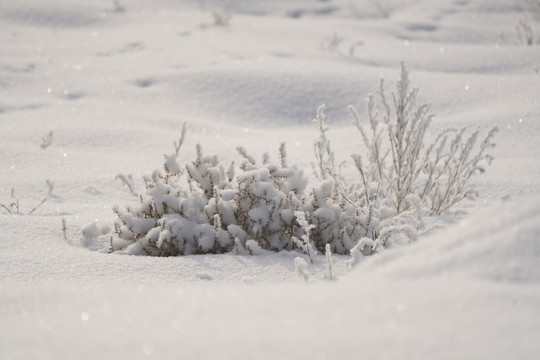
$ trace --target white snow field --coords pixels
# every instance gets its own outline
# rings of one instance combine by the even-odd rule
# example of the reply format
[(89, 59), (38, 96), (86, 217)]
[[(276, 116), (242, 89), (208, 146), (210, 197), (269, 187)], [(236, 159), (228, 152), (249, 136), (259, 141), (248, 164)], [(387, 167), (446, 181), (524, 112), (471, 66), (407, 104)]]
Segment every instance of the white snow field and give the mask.
[[(227, 3), (205, 0), (95, 0), (2, 0), (0, 4), (0, 188), (0, 214), (0, 359), (537, 359), (540, 348), (540, 3), (526, 0), (289, 0), (264, 1), (232, 0)], [(115, 218), (112, 207), (137, 201), (116, 175), (133, 176), (135, 191), (143, 191), (142, 177), (162, 165), (163, 154), (172, 152), (184, 121), (189, 129), (179, 160), (190, 161), (199, 142), (206, 153), (217, 153), (223, 161), (238, 160), (235, 148), (239, 144), (259, 158), (265, 151), (276, 159), (280, 142), (287, 142), (289, 162), (297, 164), (311, 181), (316, 181), (310, 164), (317, 132), (311, 121), (319, 104), (326, 104), (330, 139), (340, 162), (362, 147), (359, 134), (351, 125), (346, 106), (353, 103), (363, 114), (365, 97), (376, 90), (381, 77), (390, 85), (398, 79), (400, 60), (408, 65), (412, 84), (419, 89), (419, 103), (431, 103), (435, 116), (430, 135), (447, 126), (487, 129), (499, 126), (493, 164), (472, 180), (480, 198), (458, 204), (451, 213), (432, 220), (435, 227), (412, 244), (362, 259), (352, 271), (347, 268), (348, 256), (333, 256), (335, 281), (326, 281), (326, 258), (321, 254), (307, 267), (312, 276), (308, 284), (295, 271), (294, 258), (307, 256), (296, 252), (266, 253), (256, 256), (218, 255), (159, 258), (102, 253), (96, 244), (81, 240), (81, 228), (94, 221), (110, 224)], [(532, 47), (524, 44), (527, 26), (531, 26)]]

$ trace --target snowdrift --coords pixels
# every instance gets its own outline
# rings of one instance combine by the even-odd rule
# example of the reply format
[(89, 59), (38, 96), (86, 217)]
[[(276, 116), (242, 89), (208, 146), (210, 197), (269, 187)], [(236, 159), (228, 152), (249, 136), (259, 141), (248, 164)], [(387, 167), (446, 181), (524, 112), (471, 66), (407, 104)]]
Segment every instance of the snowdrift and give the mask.
[(490, 208), (484, 209), (473, 215), (464, 217), (455, 224), (422, 239), (408, 248), (395, 251), (389, 251), (380, 257), (367, 260), (351, 277), (362, 274), (383, 275), (388, 277), (409, 279), (434, 278), (441, 276), (451, 276), (482, 279), (497, 282), (537, 286), (540, 281), (540, 264), (538, 260), (540, 256), (540, 198), (534, 197), (528, 199), (504, 200)]

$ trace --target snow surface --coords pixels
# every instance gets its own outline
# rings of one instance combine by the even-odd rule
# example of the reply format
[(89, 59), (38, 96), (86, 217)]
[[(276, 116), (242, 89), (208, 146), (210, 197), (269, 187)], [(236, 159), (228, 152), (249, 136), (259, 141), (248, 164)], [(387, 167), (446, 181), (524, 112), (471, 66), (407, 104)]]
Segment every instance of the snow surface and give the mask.
[[(525, 15), (534, 29), (540, 29), (540, 11), (519, 1), (347, 0), (229, 1), (229, 26), (213, 26), (212, 11), (221, 7), (218, 1), (119, 0), (78, 1), (74, 0), (2, 0), (0, 8), (0, 203), (7, 206), (18, 198), (22, 215), (9, 214), (0, 207), (0, 359), (184, 358), (189, 359), (534, 359), (540, 352), (540, 105), (540, 43), (530, 47), (518, 45), (515, 27)], [(473, 179), (481, 198), (458, 206), (459, 214), (439, 218), (437, 227), (411, 245), (363, 260), (352, 272), (347, 269), (347, 257), (333, 256), (334, 281), (326, 281), (326, 258), (321, 254), (306, 268), (312, 278), (307, 285), (295, 269), (296, 253), (153, 258), (95, 253), (95, 244), (80, 242), (80, 228), (97, 219), (103, 224), (114, 220), (112, 206), (132, 203), (134, 198), (116, 175), (133, 175), (135, 191), (143, 189), (142, 177), (161, 165), (164, 154), (173, 152), (185, 120), (189, 129), (179, 161), (192, 159), (196, 142), (225, 161), (238, 160), (235, 148), (240, 145), (258, 159), (265, 151), (277, 159), (280, 142), (286, 141), (290, 164), (296, 163), (311, 178), (312, 145), (317, 133), (311, 122), (319, 105), (325, 103), (330, 141), (341, 161), (361, 146), (345, 109), (349, 103), (363, 111), (363, 100), (383, 76), (389, 85), (397, 79), (400, 59), (410, 67), (412, 84), (420, 88), (419, 101), (431, 103), (435, 115), (433, 133), (446, 126), (499, 127), (494, 163), (485, 174)], [(49, 146), (40, 147), (51, 130), (54, 138)], [(26, 215), (46, 197), (47, 201), (31, 215)], [(67, 222), (67, 242), (62, 231), (62, 218)]]

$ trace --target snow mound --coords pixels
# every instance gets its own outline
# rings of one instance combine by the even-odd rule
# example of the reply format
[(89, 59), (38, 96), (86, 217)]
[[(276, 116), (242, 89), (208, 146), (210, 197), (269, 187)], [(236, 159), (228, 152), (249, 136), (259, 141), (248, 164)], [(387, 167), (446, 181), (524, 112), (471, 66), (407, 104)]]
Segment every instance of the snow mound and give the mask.
[(274, 125), (309, 124), (320, 104), (326, 104), (330, 122), (349, 122), (350, 118), (346, 109), (348, 104), (361, 102), (377, 84), (376, 76), (367, 79), (365, 75), (335, 74), (330, 75), (317, 71), (308, 71), (301, 73), (274, 74), (262, 72), (236, 70), (230, 73), (207, 71), (158, 76), (136, 80), (136, 85), (140, 88), (147, 88), (152, 91), (145, 92), (141, 101), (153, 101), (157, 91), (167, 94), (165, 99), (176, 103), (183, 102), (183, 108), (228, 123), (241, 122), (245, 123)]
[(540, 283), (540, 198), (534, 198), (526, 200), (506, 201), (466, 218), (442, 231), (431, 235), (404, 250), (391, 251), (380, 257), (364, 263), (358, 273), (378, 273), (383, 275), (409, 278), (430, 277), (441, 275), (456, 275), (462, 277), (479, 277), (497, 281), (516, 283)]

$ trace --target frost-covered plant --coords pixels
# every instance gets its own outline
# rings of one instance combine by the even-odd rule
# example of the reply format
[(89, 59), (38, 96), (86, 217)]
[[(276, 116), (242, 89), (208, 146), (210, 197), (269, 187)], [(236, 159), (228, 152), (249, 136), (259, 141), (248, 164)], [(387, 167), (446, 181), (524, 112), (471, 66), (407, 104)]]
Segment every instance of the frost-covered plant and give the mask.
[(332, 255), (331, 248), (330, 244), (327, 244), (326, 247), (325, 254), (326, 258), (327, 270), (327, 277), (329, 280), (333, 280), (332, 267)]
[[(416, 106), (417, 89), (410, 89), (408, 70), (402, 62), (400, 78), (394, 91), (388, 97), (382, 80), (377, 95), (369, 95), (366, 101), (368, 124), (366, 129), (355, 107), (348, 107), (364, 147), (364, 156), (353, 154), (352, 159), (358, 175), (352, 178), (342, 176), (329, 140), (323, 105), (319, 108), (314, 122), (320, 132), (314, 146), (315, 160), (312, 165), (319, 181), (306, 191), (307, 181), (297, 166), (289, 166), (284, 143), (279, 150), (279, 162), (273, 164), (266, 154), (259, 163), (242, 147), (236, 148), (242, 159), (238, 168), (232, 163), (225, 168), (216, 155), (204, 155), (201, 145), (197, 145), (195, 159), (181, 167), (177, 160), (185, 135), (185, 126), (173, 153), (165, 156), (163, 168), (145, 178), (145, 192), (139, 196), (139, 203), (131, 207), (114, 207), (117, 217), (112, 234), (106, 228), (93, 224), (82, 230), (84, 239), (109, 238), (109, 252), (122, 251), (127, 253), (160, 256), (232, 252), (239, 254), (257, 254), (264, 250), (276, 251), (302, 249), (312, 261), (317, 253), (326, 253), (331, 274), (331, 254), (352, 254), (351, 265), (355, 264), (361, 256), (376, 253), (395, 244), (407, 244), (416, 239), (423, 216), (442, 214), (463, 199), (474, 197), (476, 193), (469, 184), (472, 175), (484, 171), (484, 165), (492, 160), (488, 152), (494, 145), (495, 127), (478, 145), (479, 129), (466, 136), (466, 129), (443, 129), (431, 142), (425, 139), (433, 117), (429, 105)], [(302, 262), (295, 260), (298, 272), (306, 276)]]
[(292, 236), (292, 239), (298, 248), (302, 249), (308, 256), (310, 258), (310, 262), (313, 263), (313, 260), (316, 254), (316, 250), (312, 246), (309, 235), (310, 231), (316, 226), (314, 225), (310, 225), (305, 217), (305, 213), (301, 211), (296, 211), (295, 214), (298, 224), (302, 227), (303, 233), (301, 236), (302, 240), (298, 239), (296, 236)]
[[(278, 251), (295, 247), (290, 237), (297, 235), (299, 227), (295, 222), (294, 212), (301, 207), (303, 194), (307, 181), (296, 167), (287, 165), (285, 146), (280, 147), (280, 164), (271, 163), (266, 155), (262, 163), (257, 163), (242, 147), (237, 148), (243, 160), (237, 175), (233, 163), (226, 170), (215, 155), (204, 155), (201, 146), (197, 145), (195, 159), (184, 166), (178, 164), (177, 157), (184, 138), (184, 134), (175, 145), (175, 153), (165, 156), (163, 170), (157, 170), (150, 176), (145, 178), (145, 192), (139, 196), (139, 204), (125, 208), (117, 206), (113, 209), (117, 216), (113, 234), (107, 234), (110, 238), (110, 251), (124, 251), (131, 254), (143, 254), (157, 256), (172, 256), (188, 254), (220, 253), (234, 251), (239, 254), (253, 254), (265, 250)], [(103, 237), (104, 233), (89, 230), (83, 233), (84, 238)]]
[(319, 130), (319, 138), (315, 141), (314, 151), (316, 161), (312, 165), (320, 182), (314, 185), (310, 193), (306, 194), (305, 209), (309, 215), (309, 220), (314, 226), (311, 232), (311, 238), (317, 250), (323, 254), (326, 250), (326, 245), (330, 243), (332, 252), (342, 254), (347, 253), (356, 243), (360, 239), (364, 237), (374, 238), (378, 237), (378, 217), (377, 209), (371, 206), (367, 192), (367, 188), (361, 189), (356, 181), (350, 183), (341, 175), (335, 164), (335, 156), (326, 133), (328, 128), (325, 122), (324, 105), (317, 110), (317, 117), (313, 121)]
[[(176, 156), (180, 146), (177, 146), (176, 154), (166, 155), (163, 170), (157, 170), (150, 176), (145, 178), (145, 193), (139, 196), (140, 204), (131, 208), (114, 207), (117, 218), (115, 225), (115, 237), (111, 241), (112, 251), (125, 250), (129, 253), (159, 256), (175, 256), (181, 254), (214, 253), (230, 251), (234, 245), (234, 240), (227, 231), (226, 225), (228, 220), (227, 215), (232, 212), (232, 202), (224, 200), (220, 195), (230, 187), (226, 177), (215, 156), (204, 156), (201, 147), (197, 146), (197, 158), (184, 168), (178, 164)], [(188, 182), (181, 182), (187, 172)], [(218, 213), (214, 211), (217, 205), (222, 211)]]
[(280, 149), (280, 164), (273, 164), (268, 161), (268, 156), (264, 157), (262, 164), (258, 164), (241, 146), (237, 149), (244, 159), (240, 167), (240, 172), (234, 180), (236, 193), (235, 198), (236, 210), (235, 214), (236, 224), (245, 232), (247, 237), (256, 240), (263, 249), (272, 250), (280, 250), (292, 247), (291, 237), (297, 233), (298, 227), (294, 220), (294, 213), (301, 207), (303, 193), (307, 183), (301, 171), (294, 167), (287, 166), (285, 147), (283, 143)]
[(306, 209), (310, 214), (310, 223), (314, 225), (310, 236), (316, 247), (321, 253), (329, 243), (333, 252), (342, 254), (350, 252), (353, 257), (375, 253), (392, 244), (405, 244), (415, 240), (423, 215), (436, 215), (444, 213), (461, 200), (474, 197), (476, 193), (469, 183), (472, 175), (484, 171), (484, 164), (491, 162), (492, 158), (487, 152), (494, 146), (493, 138), (498, 128), (492, 128), (478, 146), (479, 129), (466, 136), (466, 129), (444, 129), (430, 143), (425, 138), (433, 117), (429, 105), (416, 106), (417, 89), (411, 89), (406, 66), (402, 62), (400, 78), (393, 93), (388, 98), (382, 79), (378, 90), (378, 110), (375, 95), (369, 95), (366, 101), (367, 107), (368, 129), (363, 126), (358, 112), (352, 105), (348, 108), (363, 143), (367, 151), (364, 157), (358, 154), (351, 155), (359, 175), (354, 179), (347, 179), (340, 174), (327, 134), (328, 128), (325, 123), (324, 106), (320, 107), (314, 122), (321, 133), (315, 144), (315, 161), (313, 165), (320, 183), (315, 185), (306, 202)]
[(433, 117), (427, 104), (417, 107), (415, 103), (418, 89), (410, 89), (409, 72), (402, 62), (400, 78), (389, 100), (386, 94), (383, 81), (381, 80), (378, 93), (378, 98), (382, 113), (382, 122), (375, 104), (375, 95), (370, 95), (366, 101), (369, 124), (369, 132), (363, 127), (358, 113), (353, 106), (349, 106), (349, 111), (367, 149), (368, 164), (364, 167), (360, 155), (353, 155), (364, 185), (373, 181), (377, 186), (377, 195), (373, 198), (377, 203), (390, 207), (398, 214), (411, 210), (427, 210), (430, 215), (441, 214), (463, 199), (473, 197), (476, 193), (469, 187), (469, 180), (475, 174), (484, 171), (484, 164), (489, 164), (493, 158), (487, 152), (494, 146), (493, 138), (497, 131), (496, 127), (490, 130), (480, 145), (476, 146), (480, 132), (477, 130), (466, 136), (467, 128), (456, 129), (448, 128), (441, 131), (431, 143), (425, 139)]

